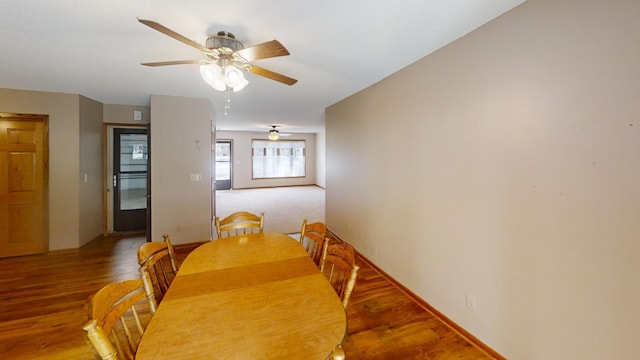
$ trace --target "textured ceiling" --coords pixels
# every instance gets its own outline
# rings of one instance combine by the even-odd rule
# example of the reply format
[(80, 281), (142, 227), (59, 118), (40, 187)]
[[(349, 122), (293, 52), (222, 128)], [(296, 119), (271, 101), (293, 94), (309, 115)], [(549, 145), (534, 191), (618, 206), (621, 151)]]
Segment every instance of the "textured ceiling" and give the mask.
[[(0, 87), (5, 88), (59, 92), (79, 94), (106, 104), (148, 105), (150, 94), (209, 98), (216, 110), (216, 123), (219, 130), (266, 130), (272, 124), (282, 125), (281, 130), (289, 132), (317, 132), (324, 127), (324, 108), (382, 79), (453, 41), (521, 3), (524, 0), (271, 0), (241, 0), (223, 1), (201, 0), (58, 0), (0, 0)], [(277, 38), (292, 55), (255, 61), (256, 65), (299, 79), (297, 84), (289, 86), (248, 73), (249, 85), (240, 92), (231, 94), (231, 110), (224, 116), (224, 93), (213, 90), (201, 79), (197, 65), (182, 65), (152, 68), (139, 65), (144, 62), (206, 58), (199, 51), (139, 23), (137, 18), (154, 20), (194, 41), (204, 44), (207, 37), (222, 30), (232, 32), (246, 47)]]

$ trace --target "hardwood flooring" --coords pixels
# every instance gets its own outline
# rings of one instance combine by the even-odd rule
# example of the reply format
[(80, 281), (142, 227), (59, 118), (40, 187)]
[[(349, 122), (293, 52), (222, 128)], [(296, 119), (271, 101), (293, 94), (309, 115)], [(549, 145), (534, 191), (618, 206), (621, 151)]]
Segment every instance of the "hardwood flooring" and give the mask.
[[(95, 359), (93, 351), (85, 339), (82, 327), (87, 318), (87, 302), (89, 297), (107, 283), (138, 277), (136, 257), (137, 248), (146, 240), (141, 237), (126, 238), (107, 238), (94, 241), (76, 252), (0, 259), (0, 353), (4, 359)], [(365, 359), (369, 360), (386, 359), (492, 359), (489, 355), (466, 340), (406, 295), (391, 282), (360, 258), (361, 268), (356, 285), (348, 306), (348, 335), (344, 347), (348, 359)], [(179, 264), (193, 247), (178, 247), (176, 251)]]

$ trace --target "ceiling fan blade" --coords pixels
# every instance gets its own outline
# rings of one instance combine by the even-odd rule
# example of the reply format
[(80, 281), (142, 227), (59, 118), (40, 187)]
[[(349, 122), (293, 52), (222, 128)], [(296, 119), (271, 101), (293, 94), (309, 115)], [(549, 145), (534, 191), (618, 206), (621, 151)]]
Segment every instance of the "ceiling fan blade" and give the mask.
[(294, 85), (297, 81), (297, 80), (275, 72), (253, 65), (249, 65), (246, 70), (257, 75), (261, 76), (289, 85)]
[(204, 46), (194, 41), (189, 39), (174, 31), (152, 20), (138, 19), (139, 22), (152, 28), (153, 29), (158, 31), (183, 43), (190, 46), (195, 48), (207, 54), (211, 52), (211, 50)]
[(277, 40), (272, 40), (236, 51), (236, 53), (249, 62), (256, 60), (268, 58), (288, 55), (290, 54), (286, 48)]
[(173, 65), (194, 64), (207, 64), (212, 62), (205, 60), (178, 60), (176, 61), (170, 61), (154, 62), (142, 63), (142, 65), (154, 67), (161, 66)]

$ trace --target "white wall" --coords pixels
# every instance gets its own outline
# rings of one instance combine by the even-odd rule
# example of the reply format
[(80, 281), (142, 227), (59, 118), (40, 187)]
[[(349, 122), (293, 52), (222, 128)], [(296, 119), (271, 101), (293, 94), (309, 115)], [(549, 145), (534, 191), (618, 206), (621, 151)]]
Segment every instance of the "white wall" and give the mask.
[(306, 149), (306, 177), (275, 179), (252, 179), (252, 139), (267, 139), (267, 132), (258, 133), (254, 132), (230, 131), (218, 131), (216, 134), (216, 139), (225, 140), (233, 140), (233, 164), (232, 187), (235, 189), (252, 188), (285, 186), (308, 185), (312, 185), (316, 184), (316, 134), (310, 133), (295, 133), (291, 136), (281, 139), (292, 140), (304, 140)]
[[(212, 200), (211, 167), (211, 148), (212, 130), (215, 124), (214, 113), (210, 100), (157, 95), (151, 95), (150, 141), (151, 163), (151, 211), (152, 225), (151, 234), (153, 240), (161, 239), (162, 234), (168, 233), (175, 244), (203, 241), (211, 239)], [(191, 175), (199, 175), (201, 180), (191, 181)]]
[[(327, 109), (327, 157), (326, 214), (328, 226), (422, 298), (509, 359), (636, 359), (640, 353), (640, 344), (637, 340), (640, 297), (640, 146), (640, 66), (640, 1), (531, 0), (448, 46), (367, 89)], [(476, 312), (465, 307), (466, 294), (476, 297)]]

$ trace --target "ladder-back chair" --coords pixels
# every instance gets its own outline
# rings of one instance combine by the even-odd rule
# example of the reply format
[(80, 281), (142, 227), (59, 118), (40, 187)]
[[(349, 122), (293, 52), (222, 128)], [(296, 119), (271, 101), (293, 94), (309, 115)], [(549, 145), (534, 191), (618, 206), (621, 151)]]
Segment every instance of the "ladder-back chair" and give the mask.
[(300, 236), (300, 242), (316, 265), (319, 267), (322, 256), (323, 246), (324, 245), (327, 231), (326, 224), (322, 222), (307, 223), (307, 219), (305, 218), (302, 225)]
[(147, 242), (140, 246), (137, 252), (138, 262), (140, 266), (139, 271), (149, 298), (149, 302), (155, 311), (156, 306), (162, 299), (176, 275), (178, 269), (175, 257), (175, 253), (168, 234), (163, 234), (163, 242)]
[(245, 211), (241, 211), (239, 212), (235, 212), (221, 220), (216, 215), (215, 220), (218, 239), (232, 236), (256, 233), (263, 233), (264, 223), (264, 211), (259, 216)]
[(353, 247), (346, 243), (330, 243), (330, 241), (325, 241), (320, 266), (320, 271), (325, 275), (340, 298), (345, 309), (346, 309), (349, 298), (354, 288), (359, 267), (355, 262), (355, 251)]
[(127, 360), (134, 359), (137, 348), (145, 328), (154, 311), (146, 300), (146, 294), (141, 279), (136, 279), (108, 284), (93, 295), (90, 301), (90, 319), (83, 327), (88, 338), (101, 359), (110, 359)]

